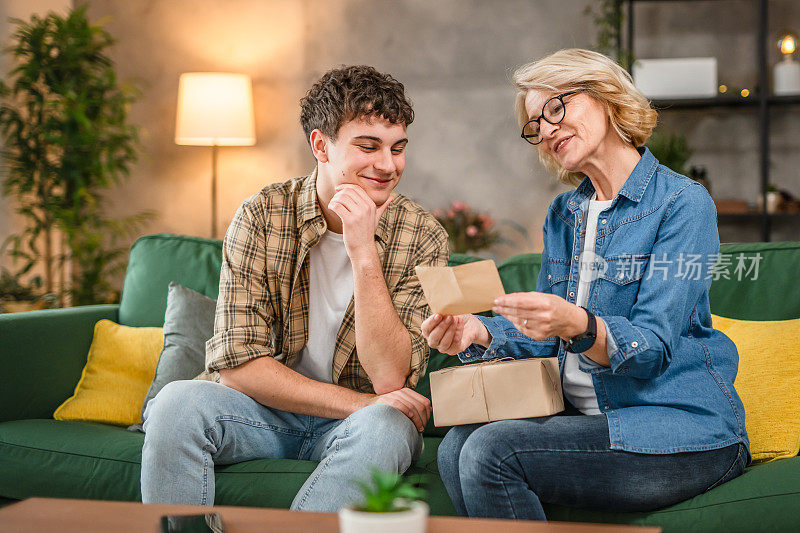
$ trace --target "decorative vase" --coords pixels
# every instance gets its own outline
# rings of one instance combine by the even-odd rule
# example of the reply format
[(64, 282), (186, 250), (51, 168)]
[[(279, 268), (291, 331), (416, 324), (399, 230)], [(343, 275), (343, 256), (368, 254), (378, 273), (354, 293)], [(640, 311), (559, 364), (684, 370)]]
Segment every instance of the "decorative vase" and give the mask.
[(349, 507), (342, 508), (339, 512), (339, 525), (341, 533), (371, 533), (375, 532), (386, 533), (424, 533), (426, 530), (429, 508), (425, 502), (416, 501), (411, 503), (408, 510), (403, 511), (379, 513), (359, 511)]
[(763, 207), (767, 213), (772, 214), (779, 212), (781, 206), (782, 200), (780, 192), (774, 191), (768, 191), (766, 194), (766, 202), (764, 202), (764, 196), (759, 194), (759, 199), (758, 203), (759, 207)]
[(800, 94), (800, 62), (794, 61), (790, 56), (775, 65), (773, 73), (773, 86), (775, 95), (796, 95)]

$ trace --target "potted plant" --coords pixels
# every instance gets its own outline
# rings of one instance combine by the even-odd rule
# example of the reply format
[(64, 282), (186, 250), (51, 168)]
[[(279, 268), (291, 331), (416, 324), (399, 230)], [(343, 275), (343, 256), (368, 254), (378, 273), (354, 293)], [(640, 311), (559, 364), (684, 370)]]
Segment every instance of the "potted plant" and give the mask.
[(425, 533), (430, 508), (421, 499), (425, 497), (425, 491), (419, 487), (419, 480), (415, 483), (399, 474), (372, 469), (370, 482), (357, 482), (362, 491), (363, 502), (358, 505), (343, 508), (339, 512), (339, 524), (341, 533)]
[(595, 25), (597, 32), (595, 37), (596, 41), (593, 47), (594, 50), (616, 60), (623, 67), (628, 71), (633, 62), (632, 52), (622, 47), (622, 28), (625, 18), (622, 8), (622, 2), (618, 0), (600, 0), (588, 4), (584, 10), (584, 14), (591, 16)]
[[(782, 196), (780, 190), (773, 184), (769, 184), (767, 189), (766, 198), (766, 212), (772, 214), (778, 213), (780, 210), (782, 200)], [(763, 207), (764, 203), (763, 200), (759, 202)]]
[(26, 220), (24, 229), (7, 240), (10, 256), (25, 263), (15, 277), (26, 275), (35, 265), (41, 272), (44, 292), (70, 296), (74, 305), (105, 303), (114, 296), (108, 277), (125, 266), (120, 264), (128, 247), (116, 246), (115, 240), (134, 233), (149, 214), (145, 213), (113, 220), (104, 213), (104, 193), (128, 174), (130, 166), (136, 159), (137, 128), (128, 123), (128, 110), (136, 94), (135, 90), (118, 81), (113, 63), (106, 52), (114, 40), (101, 26), (89, 23), (84, 4), (65, 15), (52, 12), (43, 17), (34, 14), (29, 21), (11, 19), (17, 27), (7, 51), (14, 69), (0, 83), (0, 130), (3, 146), (3, 193), (16, 200), (18, 213)]
[(22, 285), (17, 277), (13, 275), (5, 268), (0, 268), (0, 311), (10, 313), (42, 309), (46, 306), (46, 301), (37, 293), (41, 288), (41, 278), (37, 276), (31, 280), (30, 286), (26, 286)]
[(685, 136), (680, 134), (668, 134), (660, 132), (655, 132), (647, 142), (647, 146), (653, 155), (661, 164), (682, 175), (688, 175), (687, 163), (692, 154)]
[(499, 233), (493, 229), (495, 221), (487, 214), (479, 213), (463, 202), (455, 201), (446, 211), (437, 208), (433, 214), (438, 221), (448, 233), (451, 251), (458, 253), (476, 252), (488, 248), (500, 239)]

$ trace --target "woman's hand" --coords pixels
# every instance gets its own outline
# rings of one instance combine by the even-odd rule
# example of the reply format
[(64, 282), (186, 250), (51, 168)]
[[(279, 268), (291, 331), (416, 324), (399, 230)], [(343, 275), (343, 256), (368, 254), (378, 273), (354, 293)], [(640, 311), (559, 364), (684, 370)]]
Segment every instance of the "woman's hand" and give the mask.
[(507, 294), (496, 299), (492, 311), (509, 319), (520, 332), (535, 340), (543, 340), (555, 336), (567, 340), (585, 331), (588, 327), (588, 316), (584, 310), (560, 297), (555, 295), (537, 292)]
[(421, 326), (422, 333), (431, 348), (445, 354), (454, 355), (464, 351), (473, 343), (488, 347), (491, 342), (491, 337), (486, 328), (480, 320), (472, 315), (445, 316), (440, 314), (434, 314), (425, 320)]

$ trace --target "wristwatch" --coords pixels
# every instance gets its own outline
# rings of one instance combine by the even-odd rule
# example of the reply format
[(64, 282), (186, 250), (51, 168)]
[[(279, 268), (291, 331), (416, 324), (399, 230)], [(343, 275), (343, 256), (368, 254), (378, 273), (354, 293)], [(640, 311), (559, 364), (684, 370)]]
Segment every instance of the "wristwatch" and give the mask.
[(577, 335), (565, 342), (565, 349), (572, 353), (582, 353), (591, 348), (594, 344), (597, 336), (596, 317), (587, 308), (580, 307), (585, 310), (588, 316), (588, 330)]

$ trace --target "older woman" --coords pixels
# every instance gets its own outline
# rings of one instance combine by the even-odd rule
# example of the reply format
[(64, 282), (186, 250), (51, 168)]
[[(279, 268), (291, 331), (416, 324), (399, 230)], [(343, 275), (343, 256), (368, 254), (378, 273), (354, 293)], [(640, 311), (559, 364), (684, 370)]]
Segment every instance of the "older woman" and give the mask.
[(498, 357), (559, 357), (567, 412), (557, 416), (454, 427), (447, 435), (438, 451), (438, 466), (454, 505), (461, 515), (544, 520), (542, 502), (613, 511), (645, 511), (667, 506), (702, 493), (741, 474), (750, 459), (743, 406), (733, 386), (739, 357), (733, 341), (711, 326), (709, 288), (719, 248), (715, 206), (703, 186), (662, 166), (644, 146), (658, 117), (624, 70), (605, 56), (584, 49), (563, 50), (518, 69), (514, 76), (523, 139), (537, 148), (543, 165), (557, 173), (559, 180), (578, 187), (553, 199), (543, 226), (544, 247), (536, 292), (508, 294), (495, 301), (496, 317), (432, 315), (421, 326), (431, 348), (458, 356), (465, 362)]

